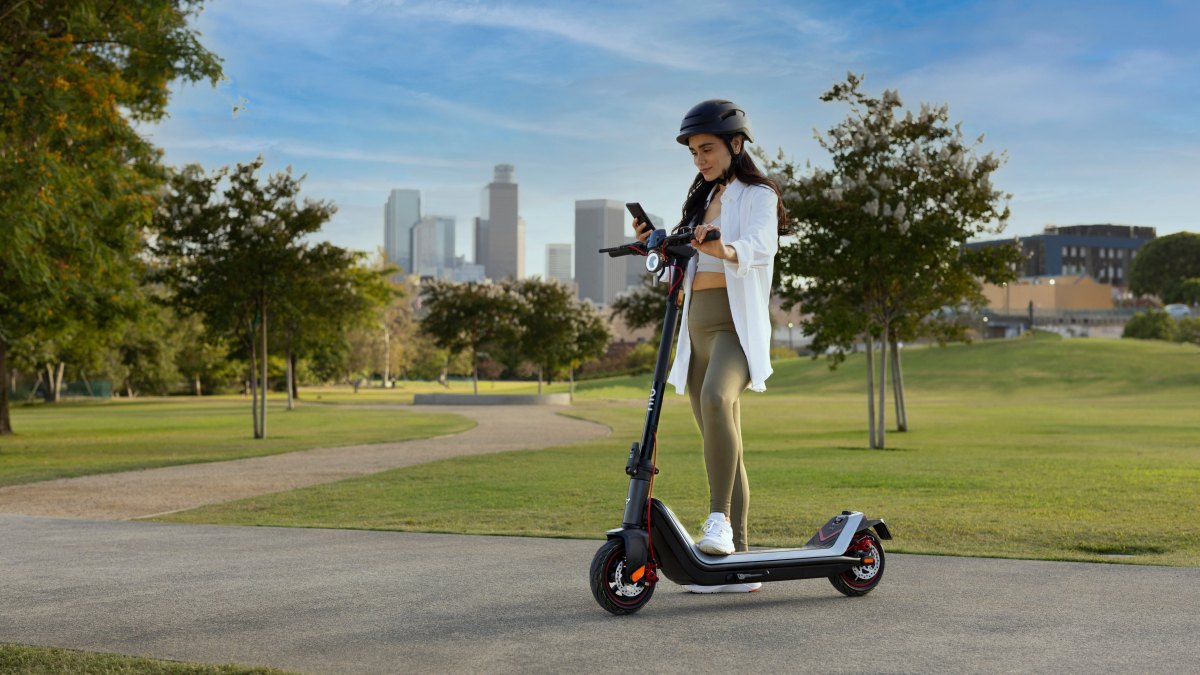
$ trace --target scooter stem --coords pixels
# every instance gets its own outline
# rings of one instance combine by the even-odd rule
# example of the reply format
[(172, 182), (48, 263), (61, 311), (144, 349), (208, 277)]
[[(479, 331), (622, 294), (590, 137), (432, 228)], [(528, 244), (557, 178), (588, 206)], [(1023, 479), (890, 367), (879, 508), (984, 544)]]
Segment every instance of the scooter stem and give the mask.
[[(671, 283), (671, 291), (668, 296), (662, 331), (654, 373), (653, 383), (648, 401), (646, 419), (640, 445), (632, 447), (627, 469), (631, 478), (622, 524), (626, 528), (646, 528), (647, 504), (652, 476), (656, 470), (653, 462), (657, 431), (666, 383), (666, 376), (679, 308), (678, 300), (682, 291), (682, 279)], [(684, 267), (679, 265), (676, 257), (672, 256), (667, 262), (675, 274), (684, 274)]]

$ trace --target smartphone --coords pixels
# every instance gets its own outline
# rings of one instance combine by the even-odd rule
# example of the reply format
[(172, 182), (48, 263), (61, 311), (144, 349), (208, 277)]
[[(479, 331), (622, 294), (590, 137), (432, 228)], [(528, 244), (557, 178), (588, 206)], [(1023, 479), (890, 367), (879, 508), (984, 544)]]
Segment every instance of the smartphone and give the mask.
[[(648, 216), (645, 212), (640, 203), (634, 202), (632, 203), (626, 203), (626, 207), (635, 220), (644, 223), (648, 227), (653, 229), (653, 224)], [(637, 232), (639, 235), (646, 230), (643, 228)]]

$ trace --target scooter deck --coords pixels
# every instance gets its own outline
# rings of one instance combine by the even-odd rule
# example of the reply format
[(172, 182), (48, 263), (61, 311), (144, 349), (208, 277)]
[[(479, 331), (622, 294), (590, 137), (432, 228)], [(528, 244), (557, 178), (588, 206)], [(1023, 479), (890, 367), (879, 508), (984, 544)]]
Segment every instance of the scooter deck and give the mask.
[(710, 585), (744, 581), (776, 581), (830, 576), (847, 570), (861, 562), (858, 558), (844, 555), (864, 518), (863, 513), (857, 512), (835, 516), (804, 547), (796, 548), (757, 550), (724, 555), (713, 555), (702, 552), (670, 509), (657, 499), (652, 499), (651, 537), (656, 557), (663, 573), (674, 582), (683, 584), (694, 583)]

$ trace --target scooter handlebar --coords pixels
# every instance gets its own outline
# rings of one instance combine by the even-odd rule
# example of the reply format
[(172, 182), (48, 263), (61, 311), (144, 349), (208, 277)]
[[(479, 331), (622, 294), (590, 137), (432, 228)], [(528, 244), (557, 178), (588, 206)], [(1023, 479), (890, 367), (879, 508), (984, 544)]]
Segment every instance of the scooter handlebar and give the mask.
[[(687, 258), (695, 254), (695, 250), (687, 246), (695, 238), (691, 229), (680, 233), (663, 236), (657, 248), (665, 249), (674, 256)], [(611, 257), (621, 257), (629, 255), (647, 255), (651, 249), (646, 244), (639, 241), (616, 247), (599, 249), (598, 253), (606, 253)], [(720, 239), (720, 230), (710, 230), (707, 234), (705, 241), (714, 241)], [(655, 238), (652, 233), (651, 238)]]

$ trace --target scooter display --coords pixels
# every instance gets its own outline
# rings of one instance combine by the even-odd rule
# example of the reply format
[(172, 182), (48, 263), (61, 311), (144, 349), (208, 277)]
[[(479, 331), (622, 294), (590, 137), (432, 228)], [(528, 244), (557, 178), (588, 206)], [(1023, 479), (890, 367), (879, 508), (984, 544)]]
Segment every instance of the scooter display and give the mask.
[[(641, 241), (598, 251), (612, 256), (645, 255), (647, 270), (667, 282), (667, 303), (642, 437), (631, 446), (624, 470), (630, 479), (622, 526), (607, 532), (607, 542), (599, 548), (590, 566), (590, 587), (597, 602), (608, 611), (618, 615), (635, 613), (648, 603), (661, 575), (678, 584), (718, 585), (736, 583), (767, 582), (826, 577), (839, 592), (849, 596), (863, 596), (875, 588), (884, 577), (885, 555), (881, 541), (893, 538), (883, 519), (869, 519), (859, 511), (843, 511), (824, 524), (802, 548), (759, 550), (714, 556), (699, 550), (683, 525), (665, 504), (651, 495), (656, 473), (656, 435), (665, 391), (668, 362), (683, 294), (686, 265), (696, 251), (690, 244), (692, 232), (669, 235), (663, 230), (654, 230), (644, 245)], [(720, 231), (711, 231), (708, 236), (719, 239)]]

